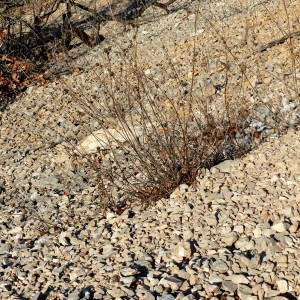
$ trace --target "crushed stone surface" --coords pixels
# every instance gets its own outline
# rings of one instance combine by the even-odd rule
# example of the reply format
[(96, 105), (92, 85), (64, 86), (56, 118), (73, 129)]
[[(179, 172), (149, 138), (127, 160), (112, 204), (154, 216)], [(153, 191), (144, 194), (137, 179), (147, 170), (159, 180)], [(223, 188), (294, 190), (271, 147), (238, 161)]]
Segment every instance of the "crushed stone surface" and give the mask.
[[(299, 299), (300, 292), (300, 136), (298, 131), (289, 128), (299, 123), (299, 98), (289, 87), (300, 79), (300, 68), (289, 58), (290, 48), (288, 41), (260, 51), (260, 47), (283, 36), (285, 11), (281, 1), (252, 1), (243, 5), (238, 1), (200, 1), (200, 15), (196, 15), (198, 1), (177, 1), (172, 4), (172, 12), (167, 15), (157, 8), (150, 8), (143, 14), (137, 35), (140, 65), (145, 75), (155, 80), (170, 97), (182, 97), (191, 79), (191, 64), (194, 40), (198, 47), (194, 87), (211, 100), (215, 112), (224, 113), (223, 99), (224, 89), (216, 90), (215, 86), (223, 83), (226, 77), (225, 63), (231, 67), (227, 90), (234, 111), (242, 101), (249, 104), (249, 124), (266, 137), (260, 145), (242, 158), (225, 161), (209, 169), (201, 169), (195, 182), (191, 186), (180, 185), (168, 199), (163, 199), (145, 209), (140, 206), (124, 207), (117, 210), (103, 210), (100, 205), (96, 171), (88, 167), (87, 161), (71, 155), (72, 147), (102, 127), (100, 122), (77, 105), (81, 101), (101, 101), (106, 94), (108, 48), (114, 73), (121, 74), (125, 53), (134, 54), (133, 40), (134, 30), (123, 32), (123, 25), (116, 22), (106, 23), (101, 32), (106, 38), (100, 45), (88, 51), (86, 46), (70, 51), (70, 58), (62, 58), (64, 63), (77, 68), (74, 72), (41, 86), (32, 86), (0, 115), (0, 299), (92, 299), (226, 299), (236, 299), (237, 295), (242, 299)], [(292, 31), (300, 30), (298, 1), (288, 1)], [(222, 30), (232, 55), (225, 56), (224, 45), (218, 34)], [(300, 53), (300, 39), (294, 38), (293, 43), (295, 57)], [(251, 66), (241, 79), (239, 67), (242, 63)], [(177, 70), (177, 79), (172, 74), (169, 57)], [(178, 79), (188, 84), (176, 89)], [(251, 30), (239, 25), (246, 20)], [(275, 17), (270, 18), (266, 9)]]

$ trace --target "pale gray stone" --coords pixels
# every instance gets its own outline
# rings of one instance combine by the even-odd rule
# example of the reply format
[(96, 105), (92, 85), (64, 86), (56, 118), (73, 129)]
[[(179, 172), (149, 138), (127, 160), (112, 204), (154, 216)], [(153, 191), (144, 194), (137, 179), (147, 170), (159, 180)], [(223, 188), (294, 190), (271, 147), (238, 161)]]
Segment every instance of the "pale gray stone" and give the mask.
[(250, 237), (240, 237), (235, 243), (235, 247), (238, 249), (243, 250), (243, 251), (252, 249), (254, 247), (254, 243), (253, 241), (248, 238)]
[(220, 170), (220, 172), (230, 173), (233, 168), (235, 168), (239, 167), (240, 163), (238, 160), (226, 160), (222, 162), (215, 166)]
[(13, 246), (9, 243), (5, 242), (6, 243), (1, 243), (0, 246), (0, 255), (9, 253), (11, 251), (12, 247)]
[(257, 296), (254, 295), (251, 287), (247, 285), (241, 284), (239, 284), (238, 287), (238, 292), (239, 296), (243, 299), (247, 299), (252, 300), (257, 299)]
[(167, 288), (169, 287), (170, 288), (174, 291), (176, 291), (180, 289), (184, 281), (181, 279), (177, 278), (173, 276), (168, 276), (164, 278), (158, 283), (161, 285)]
[(142, 285), (138, 285), (136, 291), (136, 295), (140, 298), (138, 299), (147, 300), (155, 300), (155, 297), (152, 292), (147, 289), (143, 286)]
[(236, 242), (238, 238), (238, 234), (235, 232), (233, 232), (224, 236), (222, 236), (222, 240), (227, 246), (231, 246)]
[(249, 284), (249, 280), (242, 274), (234, 274), (226, 278), (232, 281), (233, 283), (238, 284)]
[(120, 277), (120, 283), (128, 287), (130, 287), (131, 284), (135, 281), (135, 277), (133, 276), (127, 276), (125, 277)]
[(123, 297), (127, 296), (127, 293), (120, 288), (116, 287), (115, 287), (112, 289), (107, 290), (107, 293), (114, 298), (114, 299)]
[(137, 269), (131, 268), (125, 268), (120, 270), (120, 274), (124, 276), (128, 276), (135, 275), (140, 273)]
[(210, 275), (209, 280), (209, 281), (211, 284), (216, 283), (221, 283), (225, 280), (223, 278), (218, 275), (214, 273)]
[(215, 272), (223, 273), (227, 272), (229, 268), (226, 262), (222, 260), (218, 260), (214, 262), (211, 265), (212, 270), (217, 271)]
[(80, 291), (76, 290), (74, 291), (73, 292), (69, 294), (67, 299), (70, 300), (78, 300), (81, 298), (79, 297)]
[(190, 295), (185, 296), (180, 299), (182, 300), (196, 300), (197, 299), (194, 295), (190, 294)]
[(225, 291), (229, 291), (229, 292), (233, 293), (237, 290), (238, 286), (238, 285), (229, 280), (226, 280), (222, 282), (222, 287)]
[(212, 226), (213, 227), (217, 226), (217, 222), (218, 224), (216, 217), (214, 216), (206, 216), (205, 215), (204, 220), (207, 222), (208, 226)]
[(174, 296), (170, 295), (172, 294), (168, 294), (157, 298), (159, 300), (175, 300)]

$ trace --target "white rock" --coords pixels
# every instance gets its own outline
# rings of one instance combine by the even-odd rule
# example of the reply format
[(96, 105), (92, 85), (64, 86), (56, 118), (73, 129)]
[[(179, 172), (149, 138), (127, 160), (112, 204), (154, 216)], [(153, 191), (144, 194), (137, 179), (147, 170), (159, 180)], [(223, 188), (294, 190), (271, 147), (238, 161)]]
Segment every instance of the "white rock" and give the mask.
[(148, 134), (159, 124), (155, 123), (150, 123), (150, 122), (142, 126), (138, 125), (126, 128), (122, 128), (116, 129), (112, 128), (102, 129), (95, 131), (90, 135), (82, 141), (79, 144), (78, 148), (79, 152), (87, 153), (88, 154), (95, 153), (99, 150), (108, 150), (116, 147), (121, 144), (125, 142), (141, 136), (147, 131)]
[(256, 228), (253, 230), (253, 234), (255, 238), (257, 238), (261, 236), (262, 234), (262, 232), (260, 228)]
[(224, 279), (216, 274), (214, 274), (214, 273), (210, 275), (209, 279), (209, 283), (213, 284), (214, 283), (221, 283), (225, 280)]
[(286, 222), (278, 221), (279, 222), (275, 222), (271, 227), (271, 229), (275, 230), (277, 232), (283, 232), (289, 229), (290, 225), (290, 224)]
[(226, 160), (222, 162), (215, 166), (221, 171), (219, 172), (230, 173), (233, 168), (237, 168), (240, 164), (241, 163), (237, 160)]
[(184, 257), (189, 258), (191, 258), (191, 246), (189, 242), (181, 242), (177, 244), (172, 252), (173, 253), (172, 258), (176, 260), (177, 261), (181, 262)]
[(98, 149), (102, 150), (111, 149), (112, 147), (116, 147), (118, 144), (123, 143), (126, 141), (126, 136), (124, 132), (118, 131), (112, 128), (107, 128), (109, 129), (101, 129), (97, 131), (93, 132), (94, 133), (90, 135), (81, 142), (79, 147), (79, 151), (87, 154), (96, 153)]
[(127, 296), (127, 293), (121, 289), (119, 288), (114, 288), (110, 290), (107, 290), (107, 293), (113, 297), (114, 299), (123, 297)]
[(276, 281), (278, 288), (278, 289), (281, 293), (285, 293), (288, 292), (289, 288), (288, 289), (288, 284), (287, 280), (283, 279), (279, 279)]
[(194, 236), (193, 232), (190, 230), (185, 230), (183, 233), (183, 239), (186, 241), (192, 239)]

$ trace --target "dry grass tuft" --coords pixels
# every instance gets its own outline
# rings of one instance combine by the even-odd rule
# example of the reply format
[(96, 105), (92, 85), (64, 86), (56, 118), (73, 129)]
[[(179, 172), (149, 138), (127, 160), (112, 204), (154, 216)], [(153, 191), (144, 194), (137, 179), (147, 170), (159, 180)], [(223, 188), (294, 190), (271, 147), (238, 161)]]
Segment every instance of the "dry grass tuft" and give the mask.
[[(245, 5), (249, 15), (245, 22), (244, 39), (242, 45), (237, 46), (235, 41), (228, 37), (226, 31), (226, 22), (221, 20), (211, 11), (202, 14), (199, 3), (195, 17), (194, 36), (190, 66), (191, 75), (188, 82), (182, 80), (171, 57), (168, 53), (168, 48), (165, 44), (157, 45), (165, 55), (160, 60), (168, 62), (170, 72), (166, 76), (174, 79), (173, 84), (164, 89), (150, 73), (146, 75), (139, 58), (144, 54), (139, 52), (137, 37), (139, 28), (135, 28), (134, 52), (123, 54), (122, 68), (116, 68), (111, 56), (111, 49), (105, 50), (107, 60), (103, 70), (108, 77), (98, 76), (98, 84), (104, 88), (106, 97), (93, 104), (88, 100), (78, 99), (79, 103), (101, 124), (102, 135), (94, 135), (99, 144), (98, 152), (91, 155), (84, 155), (99, 174), (99, 186), (102, 204), (108, 206), (112, 205), (137, 202), (147, 205), (163, 197), (168, 197), (178, 185), (184, 183), (191, 184), (199, 173), (199, 168), (208, 168), (224, 159), (240, 157), (264, 139), (264, 133), (255, 128), (250, 128), (250, 123), (262, 121), (274, 134), (296, 124), (289, 124), (275, 109), (277, 103), (271, 101), (267, 85), (256, 83), (267, 74), (261, 67), (259, 55), (273, 45), (263, 45), (258, 48), (257, 22), (250, 8)], [(287, 22), (288, 28), (281, 31), (289, 41), (290, 56), (286, 55), (293, 74), (290, 81), (281, 81), (284, 92), (299, 102), (299, 93), (296, 72), (298, 60), (293, 43), (291, 25)], [(205, 19), (208, 27), (219, 41), (220, 56), (216, 58), (210, 56), (207, 52), (203, 55), (198, 55), (208, 49), (202, 48), (197, 36), (199, 18)], [(197, 76), (200, 70), (211, 75), (210, 65), (219, 64), (218, 71), (223, 84), (215, 84), (213, 93), (200, 85)], [(257, 66), (248, 64), (250, 58), (255, 56)], [(290, 14), (285, 6), (286, 18), (289, 21)], [(267, 15), (267, 6), (263, 3), (264, 7)], [(267, 111), (264, 117), (261, 111)], [(274, 26), (279, 24), (274, 19)]]

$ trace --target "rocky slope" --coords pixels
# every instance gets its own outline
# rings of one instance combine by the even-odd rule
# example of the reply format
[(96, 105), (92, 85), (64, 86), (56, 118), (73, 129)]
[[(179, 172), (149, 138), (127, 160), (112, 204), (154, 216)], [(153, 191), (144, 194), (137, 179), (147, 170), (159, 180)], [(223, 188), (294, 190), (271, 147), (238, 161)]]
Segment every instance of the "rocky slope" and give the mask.
[[(224, 113), (224, 89), (215, 93), (215, 85), (224, 83), (230, 69), (226, 93), (233, 113), (246, 103), (249, 114), (249, 125), (258, 126), (267, 141), (242, 159), (228, 160), (208, 170), (202, 170), (193, 186), (180, 185), (168, 199), (163, 199), (146, 210), (136, 206), (115, 211), (103, 211), (99, 205), (96, 172), (90, 169), (84, 159), (72, 156), (69, 143), (76, 144), (102, 125), (100, 120), (88, 115), (78, 104), (79, 100), (101, 102), (106, 95), (108, 51), (111, 59), (113, 71), (118, 75), (134, 53), (133, 29), (123, 33), (123, 25), (113, 22), (106, 24), (101, 32), (107, 38), (102, 44), (88, 51), (84, 45), (71, 51), (68, 57), (61, 55), (60, 60), (75, 71), (43, 86), (33, 86), (1, 115), (0, 152), (0, 220), (1, 232), (0, 299), (7, 299), (165, 299), (297, 299), (300, 295), (299, 205), (300, 193), (300, 140), (298, 132), (291, 130), (285, 135), (279, 136), (291, 125), (296, 125), (299, 120), (299, 101), (296, 90), (299, 79), (299, 41), (297, 37), (273, 45), (267, 44), (300, 29), (298, 1), (288, 1), (289, 31), (283, 1), (271, 1), (244, 3), (229, 1), (177, 1), (172, 5), (173, 11), (166, 16), (160, 9), (150, 8), (144, 14), (137, 35), (139, 64), (145, 75), (155, 80), (170, 97), (181, 98), (190, 85), (192, 75), (193, 45), (196, 40), (196, 56), (194, 89), (209, 99), (214, 113)], [(171, 77), (173, 65), (178, 75)], [(178, 89), (178, 79), (186, 84)], [(241, 76), (242, 65), (248, 66)]]

